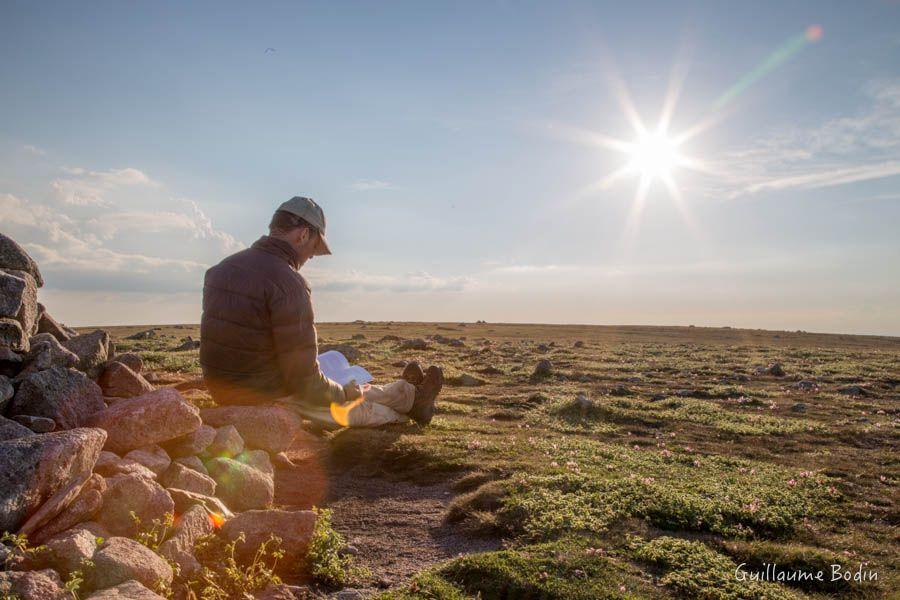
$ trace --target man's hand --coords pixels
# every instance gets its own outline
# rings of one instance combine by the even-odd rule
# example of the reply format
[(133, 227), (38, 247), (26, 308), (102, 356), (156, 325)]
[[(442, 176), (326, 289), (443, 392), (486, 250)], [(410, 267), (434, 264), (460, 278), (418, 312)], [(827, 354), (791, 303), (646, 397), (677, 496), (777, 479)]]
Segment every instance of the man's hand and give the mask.
[(346, 402), (350, 402), (363, 397), (365, 392), (371, 387), (367, 384), (361, 386), (354, 381), (351, 381), (343, 386), (344, 393)]

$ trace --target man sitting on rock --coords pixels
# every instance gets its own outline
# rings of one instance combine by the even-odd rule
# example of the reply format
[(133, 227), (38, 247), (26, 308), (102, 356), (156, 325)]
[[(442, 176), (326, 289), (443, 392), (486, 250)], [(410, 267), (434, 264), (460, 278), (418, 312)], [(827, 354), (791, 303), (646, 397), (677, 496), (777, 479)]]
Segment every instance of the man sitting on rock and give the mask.
[(200, 356), (204, 379), (217, 404), (253, 405), (267, 403), (283, 404), (315, 421), (353, 427), (372, 426), (405, 422), (409, 417), (421, 425), (427, 425), (433, 417), (435, 400), (444, 382), (441, 368), (432, 365), (424, 373), (418, 363), (410, 363), (403, 372), (402, 379), (383, 386), (349, 384), (344, 387), (322, 374), (317, 359), (317, 339), (309, 285), (298, 271), (311, 257), (332, 254), (325, 239), (325, 218), (321, 207), (309, 198), (295, 197), (280, 205), (269, 224), (269, 236), (263, 236), (250, 247), (226, 258), (206, 272), (204, 285)]

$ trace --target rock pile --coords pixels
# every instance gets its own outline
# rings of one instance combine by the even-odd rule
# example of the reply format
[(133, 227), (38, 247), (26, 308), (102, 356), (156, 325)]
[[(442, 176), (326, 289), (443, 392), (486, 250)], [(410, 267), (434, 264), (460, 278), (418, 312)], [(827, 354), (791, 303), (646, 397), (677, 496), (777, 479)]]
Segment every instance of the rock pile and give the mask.
[[(252, 543), (266, 541), (272, 532), (282, 538), (284, 550), (295, 560), (302, 557), (315, 523), (315, 512), (273, 510), (274, 473), (270, 456), (286, 451), (300, 431), (301, 419), (287, 410), (274, 407), (219, 407), (200, 410), (171, 387), (155, 388), (143, 374), (142, 357), (133, 353), (118, 354), (107, 332), (100, 330), (80, 334), (54, 320), (36, 298), (43, 281), (37, 265), (18, 243), (0, 233), (0, 533), (26, 535), (29, 546), (44, 545), (42, 553), (29, 552), (8, 535), (0, 546), (0, 597), (16, 597), (22, 600), (71, 597), (64, 587), (76, 572), (83, 581), (79, 595), (90, 598), (162, 598), (156, 592), (178, 579), (195, 575), (200, 568), (193, 547), (200, 537), (219, 534), (225, 542), (242, 539), (238, 552), (253, 553)], [(165, 523), (173, 523), (154, 550), (141, 543), (150, 529)]]

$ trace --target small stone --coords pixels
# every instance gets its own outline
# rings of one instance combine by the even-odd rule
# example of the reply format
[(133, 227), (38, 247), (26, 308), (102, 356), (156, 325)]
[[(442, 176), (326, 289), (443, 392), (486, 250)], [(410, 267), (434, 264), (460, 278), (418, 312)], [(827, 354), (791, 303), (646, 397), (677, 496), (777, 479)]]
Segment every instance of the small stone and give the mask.
[(164, 449), (157, 445), (152, 445), (133, 450), (124, 455), (124, 459), (134, 461), (144, 466), (157, 475), (159, 475), (167, 469), (172, 461)]
[(244, 441), (234, 425), (226, 425), (217, 429), (215, 437), (212, 443), (205, 449), (205, 454), (212, 457), (219, 457), (232, 458), (242, 452), (244, 447)]
[(215, 495), (216, 489), (216, 482), (209, 476), (176, 462), (171, 464), (167, 470), (160, 477), (160, 483), (167, 488), (176, 488), (211, 496)]
[(291, 445), (295, 438), (303, 434), (301, 418), (294, 412), (278, 406), (223, 406), (201, 410), (201, 416), (204, 423), (218, 428), (230, 424), (235, 426), (248, 447), (263, 449), (273, 454), (287, 450)]
[(15, 390), (9, 378), (4, 375), (0, 375), (0, 414), (5, 410), (6, 406), (13, 397), (15, 393)]
[(215, 515), (222, 520), (232, 518), (235, 514), (218, 498), (175, 488), (167, 488), (170, 495), (174, 502), (175, 510), (180, 514), (186, 512), (191, 506), (200, 505), (204, 507), (208, 513)]
[(109, 333), (102, 330), (96, 330), (90, 333), (78, 335), (62, 342), (63, 346), (77, 355), (79, 359), (78, 369), (86, 373), (90, 377), (96, 380), (108, 359), (110, 343)]
[(312, 511), (260, 510), (249, 510), (225, 522), (221, 529), (222, 535), (230, 541), (237, 540), (242, 532), (246, 538), (236, 544), (236, 553), (241, 556), (248, 556), (255, 552), (259, 545), (267, 541), (273, 534), (281, 539), (281, 549), (286, 553), (282, 560), (284, 564), (295, 564), (305, 556), (315, 523), (316, 514)]
[(46, 433), (51, 432), (56, 428), (56, 424), (53, 419), (43, 417), (27, 415), (14, 415), (13, 420), (26, 427), (36, 433)]
[(470, 387), (476, 387), (484, 385), (485, 381), (472, 376), (468, 374), (462, 374), (462, 375), (448, 379), (448, 383), (455, 386)]
[(532, 374), (532, 378), (544, 378), (549, 376), (553, 374), (553, 366), (550, 360), (546, 359), (541, 359), (537, 364)]
[(133, 540), (123, 537), (112, 537), (104, 542), (102, 546), (95, 552), (93, 560), (95, 565), (93, 571), (92, 582), (95, 588), (108, 588), (132, 580), (136, 580), (146, 587), (153, 588), (161, 583), (166, 585), (171, 584), (174, 576), (173, 569), (164, 559), (148, 548)]
[[(268, 475), (273, 476), (274, 472), (273, 466), (268, 453), (263, 450), (248, 450), (234, 457), (238, 461), (253, 467)], [(282, 452), (279, 456), (285, 456)]]
[(165, 600), (164, 597), (152, 591), (137, 581), (130, 580), (115, 586), (101, 590), (87, 597), (87, 600)]
[(216, 433), (216, 429), (206, 424), (202, 424), (197, 430), (164, 443), (164, 447), (171, 456), (177, 458), (203, 453), (215, 438)]
[(124, 475), (135, 475), (149, 479), (154, 479), (158, 475), (142, 464), (130, 459), (121, 458), (114, 454), (110, 453), (104, 451), (94, 468), (94, 472), (104, 477), (109, 478)]
[(72, 572), (83, 568), (83, 562), (91, 560), (97, 548), (97, 538), (89, 530), (82, 528), (74, 528), (52, 538), (45, 543), (46, 552), (38, 554), (38, 558), (42, 565), (53, 569), (65, 577)]
[(15, 421), (2, 416), (0, 416), (0, 442), (29, 436), (35, 434), (32, 430), (20, 424)]
[(320, 344), (318, 350), (319, 354), (330, 351), (335, 351), (339, 352), (345, 356), (349, 362), (354, 363), (358, 361), (361, 357), (360, 351), (354, 347), (348, 344)]
[(868, 389), (858, 385), (848, 385), (850, 386), (845, 386), (838, 389), (837, 393), (845, 395), (858, 396), (866, 397), (872, 394)]
[(399, 350), (415, 350), (420, 351), (427, 350), (429, 346), (425, 340), (421, 338), (415, 338), (402, 341), (397, 348)]
[(814, 381), (810, 380), (800, 380), (792, 385), (793, 388), (798, 390), (805, 391), (810, 391), (818, 388), (818, 384)]
[(181, 464), (202, 474), (208, 476), (208, 471), (200, 458), (196, 456), (189, 456), (177, 458), (174, 462)]
[(807, 408), (806, 404), (799, 402), (794, 404), (790, 409), (794, 412), (805, 412)]
[(120, 354), (114, 357), (112, 362), (118, 362), (125, 365), (135, 373), (140, 374), (143, 369), (143, 359), (139, 354), (131, 352)]
[(40, 316), (38, 322), (38, 333), (46, 333), (51, 335), (60, 342), (68, 340), (71, 336), (64, 326), (55, 320), (39, 302)]
[(108, 362), (99, 378), (98, 382), (105, 396), (125, 398), (131, 398), (152, 391), (152, 385), (142, 376), (134, 371), (124, 364), (116, 361)]
[(126, 339), (131, 340), (145, 340), (155, 338), (157, 335), (155, 329), (150, 329), (141, 331), (131, 335), (127, 336)]
[(582, 410), (585, 411), (592, 409), (594, 405), (593, 401), (589, 397), (584, 394), (577, 394), (575, 401), (576, 406)]
[(180, 576), (190, 576), (200, 570), (201, 566), (193, 554), (196, 542), (202, 537), (213, 532), (214, 525), (206, 509), (200, 505), (193, 505), (178, 518), (171, 536), (159, 546), (158, 551), (160, 555), (177, 563), (180, 567)]
[(4, 317), (0, 319), (0, 347), (4, 347), (14, 351), (23, 352), (28, 352), (30, 348), (28, 337), (25, 333), (20, 323), (14, 318)]
[(118, 475), (107, 480), (108, 489), (103, 498), (103, 506), (97, 520), (114, 535), (133, 536), (138, 533), (138, 526), (130, 513), (134, 513), (140, 521), (141, 527), (151, 527), (155, 518), (164, 521), (167, 514), (174, 514), (174, 503), (168, 492), (155, 481), (139, 475)]
[(216, 482), (216, 493), (233, 510), (242, 511), (269, 507), (272, 503), (274, 498), (274, 485), (273, 478), (253, 467), (228, 458), (213, 458), (205, 463), (211, 476)]

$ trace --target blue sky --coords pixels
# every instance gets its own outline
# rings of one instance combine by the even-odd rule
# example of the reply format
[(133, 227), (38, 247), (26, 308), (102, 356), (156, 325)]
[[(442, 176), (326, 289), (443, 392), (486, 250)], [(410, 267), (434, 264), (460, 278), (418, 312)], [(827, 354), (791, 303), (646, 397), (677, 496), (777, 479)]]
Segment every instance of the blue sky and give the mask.
[[(42, 3), (6, 1), (0, 9), (0, 229), (20, 241), (41, 264), (47, 282), (40, 295), (56, 317), (73, 324), (197, 322), (203, 269), (261, 236), (275, 206), (294, 194), (311, 195), (325, 207), (334, 256), (314, 260), (306, 267), (320, 320), (384, 319), (723, 325), (900, 335), (900, 71), (900, 5), (894, 2), (492, 3)], [(673, 169), (684, 211), (658, 179), (651, 183), (639, 218), (632, 217), (639, 177), (630, 175), (597, 187), (629, 157), (589, 141), (594, 133), (632, 141), (636, 136), (621, 106), (621, 88), (650, 128), (658, 119), (674, 72), (681, 85), (670, 128), (672, 134), (713, 122), (680, 149), (703, 165), (703, 170)], [(821, 40), (805, 42), (720, 111), (714, 108), (724, 92), (812, 25), (822, 26)]]

